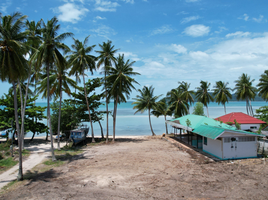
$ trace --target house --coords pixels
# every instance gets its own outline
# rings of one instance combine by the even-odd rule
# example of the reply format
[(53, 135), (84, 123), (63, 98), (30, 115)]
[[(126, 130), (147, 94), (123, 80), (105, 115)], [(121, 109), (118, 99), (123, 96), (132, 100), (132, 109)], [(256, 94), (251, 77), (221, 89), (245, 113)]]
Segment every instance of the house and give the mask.
[[(178, 130), (180, 130), (180, 134), (176, 137), (184, 142), (197, 148), (201, 149), (205, 152), (210, 154), (222, 160), (234, 159), (249, 158), (257, 158), (257, 137), (264, 136), (256, 133), (238, 130), (234, 127), (204, 116), (190, 115), (185, 116), (168, 121), (165, 122)], [(185, 134), (182, 134), (182, 130), (185, 130), (189, 133)]]
[(233, 112), (219, 117), (215, 119), (217, 120), (227, 124), (229, 124), (234, 127), (235, 127), (235, 120), (240, 124), (241, 128), (241, 130), (246, 130), (254, 132), (258, 131), (261, 125), (261, 124), (265, 124), (267, 123), (263, 121), (255, 118), (244, 113), (240, 112)]

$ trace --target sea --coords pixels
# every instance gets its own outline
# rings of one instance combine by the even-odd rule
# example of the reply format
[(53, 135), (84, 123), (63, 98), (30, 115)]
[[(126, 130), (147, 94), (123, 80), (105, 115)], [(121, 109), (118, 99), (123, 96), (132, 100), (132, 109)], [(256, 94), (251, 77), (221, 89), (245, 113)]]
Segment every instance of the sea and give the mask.
[[(150, 128), (149, 123), (148, 110), (143, 113), (135, 113), (137, 111), (133, 109), (134, 105), (131, 104), (134, 102), (128, 102), (126, 103), (122, 103), (118, 105), (117, 117), (116, 122), (116, 136), (143, 136), (152, 134)], [(152, 125), (154, 132), (158, 135), (165, 133), (165, 121), (163, 116), (157, 117), (151, 115), (151, 119)], [(227, 113), (234, 112), (241, 112), (246, 113), (246, 102), (242, 101), (231, 101), (226, 104), (226, 109)], [(209, 115), (210, 118), (216, 118), (221, 116), (225, 114), (223, 105), (213, 102), (208, 105)], [(253, 101), (252, 106), (254, 111), (260, 107), (268, 105), (268, 103), (264, 101)], [(102, 132), (98, 123), (93, 123), (93, 127), (94, 133), (96, 137), (100, 137)], [(109, 135), (113, 135), (113, 120), (111, 115), (109, 115), (109, 122), (108, 120), (109, 128)], [(101, 123), (103, 128), (104, 133), (106, 136), (106, 114), (104, 119)], [(108, 105), (109, 110), (113, 111), (114, 106), (113, 102)], [(99, 107), (100, 112), (106, 110), (105, 104)], [(46, 103), (37, 103), (38, 106), (46, 106)], [(190, 113), (193, 113), (193, 108), (195, 104), (190, 107)], [(31, 137), (32, 133), (30, 132), (26, 134), (26, 137)], [(83, 125), (90, 127), (90, 123), (87, 122)], [(45, 133), (42, 133), (36, 136), (45, 136)], [(207, 112), (204, 106), (204, 112), (206, 116)], [(46, 120), (41, 121), (45, 124), (47, 124)], [(168, 126), (169, 132), (173, 129)], [(167, 120), (172, 119), (172, 117), (167, 117)]]

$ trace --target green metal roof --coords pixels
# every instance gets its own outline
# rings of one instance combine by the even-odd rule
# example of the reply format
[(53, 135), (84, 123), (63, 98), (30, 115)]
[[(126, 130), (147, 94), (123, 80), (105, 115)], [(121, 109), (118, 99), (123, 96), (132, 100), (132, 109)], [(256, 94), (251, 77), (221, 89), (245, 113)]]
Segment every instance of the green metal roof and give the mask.
[(187, 125), (186, 121), (188, 118), (191, 123), (190, 128), (195, 129), (200, 126), (203, 125), (207, 125), (217, 127), (221, 127), (226, 129), (235, 130), (236, 130), (236, 128), (226, 124), (205, 116), (202, 116), (190, 114), (182, 117), (171, 120), (169, 120), (173, 122), (175, 121), (179, 121), (180, 124), (184, 126), (188, 126)]

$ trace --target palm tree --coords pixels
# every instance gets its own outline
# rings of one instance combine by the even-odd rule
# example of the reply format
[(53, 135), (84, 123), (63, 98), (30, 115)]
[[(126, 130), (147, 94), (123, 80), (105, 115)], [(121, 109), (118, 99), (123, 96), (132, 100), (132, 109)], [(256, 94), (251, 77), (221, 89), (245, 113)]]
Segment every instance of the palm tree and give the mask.
[(234, 90), (236, 90), (235, 94), (237, 95), (237, 100), (246, 100), (246, 106), (247, 114), (252, 116), (254, 115), (253, 110), (251, 104), (251, 100), (254, 100), (255, 97), (257, 92), (257, 88), (256, 88), (251, 84), (253, 83), (255, 79), (251, 80), (250, 81), (250, 76), (247, 76), (249, 75), (243, 73), (239, 78), (239, 79), (235, 81), (236, 84)]
[(167, 94), (167, 98), (170, 105), (170, 108), (173, 113), (175, 117), (180, 117), (188, 113), (189, 108), (189, 104), (187, 102), (183, 93), (180, 89), (176, 88), (178, 89), (173, 89), (169, 92)]
[[(190, 82), (189, 85), (187, 82), (181, 81), (183, 82), (179, 82), (178, 81), (179, 85), (178, 89), (182, 92), (182, 96), (189, 105), (190, 107), (193, 102), (194, 104), (194, 99), (192, 95), (194, 94), (194, 91), (193, 90), (189, 90), (190, 88), (190, 84), (191, 86)], [(189, 113), (189, 108), (188, 110), (188, 115)]]
[(119, 56), (115, 65), (115, 67), (108, 67), (106, 80), (109, 93), (108, 95), (108, 99), (112, 98), (114, 99), (114, 103), (113, 124), (113, 143), (115, 140), (115, 127), (116, 123), (117, 105), (121, 103), (122, 102), (126, 102), (129, 97), (131, 90), (136, 88), (133, 86), (133, 82), (134, 83), (138, 84), (139, 83), (130, 77), (136, 75), (141, 75), (138, 73), (133, 71), (132, 65), (136, 62), (135, 61), (131, 62), (130, 62), (129, 58), (125, 63), (124, 58), (124, 53), (121, 57), (120, 53)]
[(155, 134), (152, 128), (150, 114), (151, 114), (151, 110), (154, 109), (155, 111), (156, 107), (156, 100), (163, 95), (155, 96), (154, 97), (153, 91), (154, 93), (154, 89), (151, 85), (150, 87), (144, 86), (142, 90), (139, 89), (138, 92), (139, 90), (140, 95), (137, 95), (135, 99), (134, 97), (135, 102), (131, 103), (135, 105), (133, 108), (138, 110), (133, 114), (137, 114), (135, 113), (140, 112), (142, 113), (147, 110), (148, 110), (149, 120), (150, 127), (152, 132), (152, 136), (155, 136)]
[[(161, 116), (162, 114), (164, 117), (165, 122), (166, 120), (166, 116), (172, 116), (171, 106), (168, 103), (167, 98), (164, 98), (157, 102), (155, 109), (154, 109), (151, 113), (157, 117)], [(166, 130), (166, 134), (168, 134), (167, 124), (165, 123)]]
[(259, 95), (264, 99), (267, 101), (268, 99), (268, 70), (265, 70), (263, 74), (262, 74), (260, 79), (258, 80), (260, 81), (257, 86), (258, 86)]
[(108, 113), (109, 115), (108, 108), (108, 95), (106, 83), (106, 75), (108, 66), (112, 66), (112, 63), (114, 63), (115, 65), (116, 59), (114, 56), (114, 54), (120, 49), (114, 49), (114, 45), (112, 45), (112, 41), (109, 41), (108, 39), (107, 43), (105, 42), (103, 42), (102, 46), (100, 43), (99, 46), (102, 49), (99, 51), (95, 51), (100, 54), (98, 57), (97, 68), (99, 69), (101, 65), (104, 65), (103, 72), (104, 70), (105, 78), (104, 77), (105, 82), (104, 82), (106, 101), (106, 106), (107, 124), (107, 129), (106, 140), (106, 144), (108, 141), (109, 132), (108, 125)]
[(19, 165), (18, 180), (23, 180), (22, 165), (22, 137), (20, 133), (20, 129), (17, 109), (18, 111), (17, 99), (16, 82), (23, 80), (27, 77), (29, 70), (27, 61), (24, 56), (27, 52), (27, 48), (24, 42), (26, 41), (27, 37), (27, 32), (22, 30), (24, 27), (24, 22), (27, 16), (23, 16), (17, 12), (13, 14), (5, 16), (1, 16), (0, 27), (0, 76), (2, 81), (7, 81), (13, 85), (14, 97), (14, 112), (16, 124), (16, 129), (18, 134), (19, 150)]
[(221, 81), (217, 81), (216, 84), (217, 85), (213, 87), (216, 88), (212, 91), (214, 91), (213, 93), (215, 101), (219, 104), (222, 104), (224, 107), (225, 115), (226, 113), (226, 105), (225, 107), (226, 101), (228, 104), (228, 98), (232, 98), (232, 96), (230, 92), (231, 88), (227, 87), (228, 83), (229, 85), (228, 81), (227, 83)]
[(83, 76), (83, 80), (85, 97), (87, 105), (87, 107), (89, 115), (89, 119), (91, 126), (92, 138), (92, 142), (95, 142), (94, 135), (93, 126), (90, 111), (86, 88), (85, 83), (85, 70), (90, 70), (91, 74), (93, 74), (93, 70), (96, 70), (95, 62), (97, 58), (92, 55), (90, 55), (91, 52), (95, 46), (96, 45), (91, 46), (87, 46), (87, 44), (89, 36), (87, 36), (83, 42), (73, 38), (74, 42), (72, 46), (72, 51), (69, 52), (72, 53), (68, 56), (69, 60), (68, 62), (70, 66), (72, 66), (71, 70), (69, 74), (69, 75), (73, 75), (77, 73)]
[(60, 150), (60, 142), (59, 138), (60, 134), (60, 130), (61, 112), (62, 94), (62, 90), (70, 96), (71, 92), (69, 85), (75, 88), (77, 87), (75, 81), (68, 77), (67, 73), (68, 67), (67, 68), (67, 63), (66, 61), (64, 65), (57, 66), (56, 70), (52, 70), (50, 75), (49, 78), (50, 88), (50, 92), (48, 93), (46, 85), (47, 81), (47, 77), (46, 77), (40, 82), (40, 86), (38, 88), (39, 93), (43, 93), (42, 97), (43, 97), (47, 98), (47, 94), (53, 95), (54, 93), (55, 99), (60, 98), (59, 103), (59, 108), (58, 127), (57, 133), (58, 143), (58, 150)]
[(200, 82), (201, 86), (197, 88), (196, 96), (199, 102), (203, 103), (204, 105), (207, 109), (207, 115), (209, 118), (208, 105), (211, 102), (209, 101), (213, 102), (213, 98), (210, 94), (209, 91), (210, 83), (203, 81)]
[[(38, 51), (37, 60), (38, 66), (40, 66), (44, 64), (46, 70), (47, 76), (48, 77), (50, 76), (49, 71), (55, 66), (53, 65), (60, 66), (63, 64), (65, 60), (63, 56), (60, 52), (60, 50), (66, 51), (66, 50), (70, 49), (63, 43), (60, 42), (73, 34), (68, 32), (66, 33), (58, 34), (60, 27), (60, 26), (56, 17), (54, 17), (50, 20), (48, 20), (46, 25), (42, 19), (42, 43), (39, 48), (39, 53)], [(56, 159), (54, 154), (53, 141), (51, 122), (50, 111), (50, 95), (47, 95), (47, 118), (49, 126), (49, 130), (51, 143), (51, 147), (52, 161), (55, 161)], [(51, 91), (50, 90), (49, 78), (47, 78), (47, 91)]]

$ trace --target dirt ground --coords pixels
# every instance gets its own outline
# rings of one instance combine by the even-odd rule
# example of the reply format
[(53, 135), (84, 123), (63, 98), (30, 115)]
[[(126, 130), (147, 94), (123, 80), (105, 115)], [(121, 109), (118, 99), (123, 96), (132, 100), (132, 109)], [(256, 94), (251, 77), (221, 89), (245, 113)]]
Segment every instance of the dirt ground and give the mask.
[(88, 147), (82, 155), (76, 157), (66, 164), (47, 172), (36, 174), (32, 179), (25, 181), (16, 188), (0, 196), (0, 199), (268, 199), (268, 165), (266, 161), (262, 159), (256, 159), (216, 162), (211, 162), (194, 152), (186, 152), (176, 147), (170, 143), (162, 139), (152, 139), (150, 136), (145, 138), (127, 139), (121, 139), (113, 144), (106, 144)]

